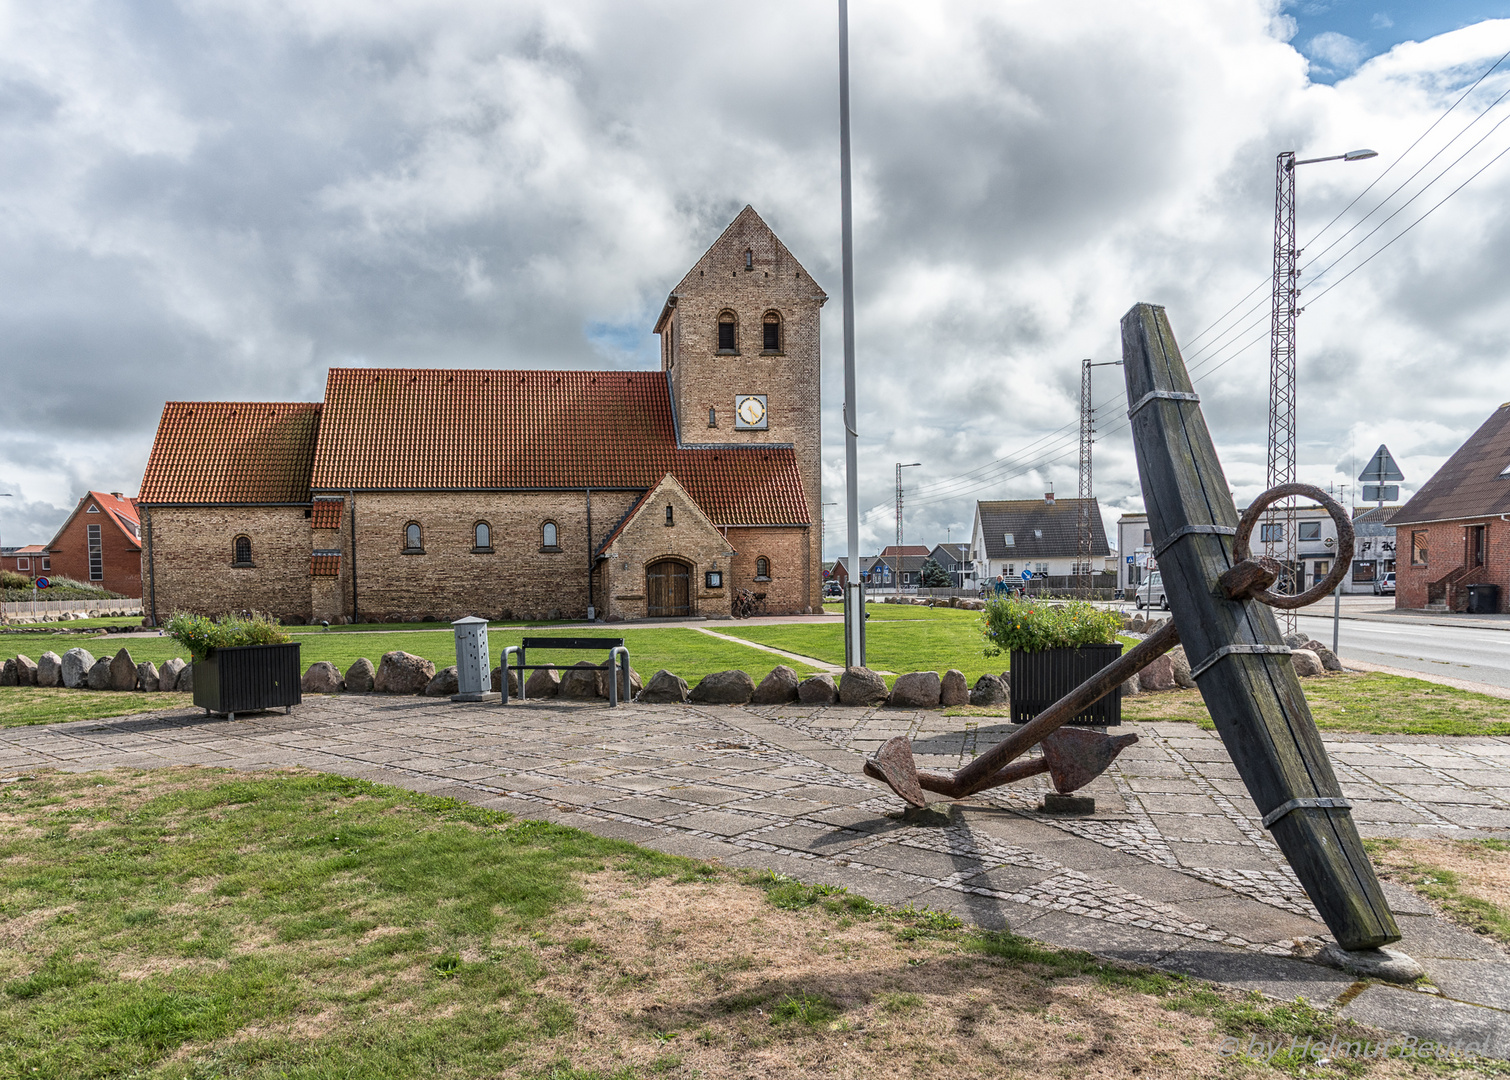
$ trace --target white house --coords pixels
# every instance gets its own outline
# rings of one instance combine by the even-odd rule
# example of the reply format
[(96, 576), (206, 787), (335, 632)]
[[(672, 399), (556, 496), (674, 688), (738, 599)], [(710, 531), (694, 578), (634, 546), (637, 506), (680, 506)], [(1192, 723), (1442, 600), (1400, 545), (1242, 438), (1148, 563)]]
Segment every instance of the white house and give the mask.
[(969, 550), (976, 580), (988, 586), (1000, 575), (1017, 582), (1025, 569), (1037, 577), (1057, 577), (1104, 571), (1111, 553), (1097, 502), (1090, 499), (1091, 549), (1089, 563), (1083, 566), (1078, 554), (1081, 499), (1056, 499), (1052, 491), (1039, 500), (977, 501)]

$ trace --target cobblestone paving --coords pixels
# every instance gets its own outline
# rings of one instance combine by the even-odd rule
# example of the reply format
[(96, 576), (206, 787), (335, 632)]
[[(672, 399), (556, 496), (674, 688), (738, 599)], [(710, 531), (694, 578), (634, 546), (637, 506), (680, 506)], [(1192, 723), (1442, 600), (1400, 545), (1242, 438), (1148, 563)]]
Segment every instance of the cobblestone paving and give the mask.
[[(1413, 894), (1385, 885), (1406, 937), (1399, 946), (1422, 962), (1438, 994), (1373, 984), (1361, 987), (1340, 972), (1305, 961), (1329, 936), (1281, 854), (1270, 840), (1218, 738), (1186, 724), (1133, 724), (1141, 739), (1089, 788), (1099, 807), (1092, 818), (1063, 819), (1037, 813), (1043, 778), (949, 805), (928, 824), (902, 821), (900, 800), (859, 773), (862, 757), (896, 734), (911, 737), (920, 766), (955, 769), (1006, 732), (994, 720), (890, 709), (627, 706), (617, 709), (565, 702), (461, 705), (431, 699), (354, 696), (309, 699), (292, 714), (256, 714), (229, 721), (184, 711), (0, 731), (0, 776), (48, 766), (75, 770), (193, 764), (246, 768), (298, 765), (448, 795), (681, 853), (843, 886), (879, 902), (946, 909), (985, 927), (1005, 927), (1038, 939), (1320, 1004), (1345, 1000), (1344, 1014), (1426, 1038), (1488, 1039), (1501, 1056), (1510, 1056), (1510, 957), (1438, 918)], [(1342, 735), (1326, 742), (1364, 835), (1510, 836), (1510, 740)]]

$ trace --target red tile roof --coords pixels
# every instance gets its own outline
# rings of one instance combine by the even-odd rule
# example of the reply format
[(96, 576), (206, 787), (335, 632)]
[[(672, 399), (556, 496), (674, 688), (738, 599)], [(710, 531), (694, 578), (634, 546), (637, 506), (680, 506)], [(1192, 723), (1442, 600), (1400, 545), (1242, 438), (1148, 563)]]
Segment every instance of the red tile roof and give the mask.
[(341, 555), (339, 551), (315, 551), (310, 558), (310, 576), (339, 576)]
[(808, 524), (808, 516), (794, 452), (789, 448), (694, 449), (677, 447), (667, 379), (663, 372), (542, 371), (412, 369), (330, 369), (311, 486), (316, 491), (611, 488), (649, 490), (669, 471), (717, 525)]
[(310, 478), (322, 404), (316, 403), (218, 402), (169, 402), (165, 406), (137, 500), (146, 504), (257, 504), (306, 503), (310, 501)]
[(311, 521), (312, 528), (319, 529), (335, 529), (340, 527), (345, 499), (335, 498), (316, 498), (313, 503)]

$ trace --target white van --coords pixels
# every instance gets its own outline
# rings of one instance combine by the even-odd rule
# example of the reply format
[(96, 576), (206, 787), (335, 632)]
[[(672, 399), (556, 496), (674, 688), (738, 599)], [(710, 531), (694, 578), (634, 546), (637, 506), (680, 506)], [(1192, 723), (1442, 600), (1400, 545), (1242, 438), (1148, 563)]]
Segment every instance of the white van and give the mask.
[(1165, 611), (1169, 610), (1169, 603), (1162, 584), (1161, 571), (1154, 570), (1150, 575), (1147, 581), (1140, 586), (1135, 595), (1135, 604), (1138, 609), (1158, 607)]

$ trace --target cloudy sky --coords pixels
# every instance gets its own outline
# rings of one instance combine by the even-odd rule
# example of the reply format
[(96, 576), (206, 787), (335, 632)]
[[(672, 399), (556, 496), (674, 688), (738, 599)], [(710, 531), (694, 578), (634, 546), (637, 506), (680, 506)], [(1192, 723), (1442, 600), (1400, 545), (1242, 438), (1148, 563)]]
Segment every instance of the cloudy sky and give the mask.
[[(745, 202), (754, 204), (831, 294), (825, 325), (825, 500), (843, 502), (835, 10), (816, 0), (755, 3), (453, 0), (288, 2), (16, 0), (0, 4), (0, 485), (0, 542), (45, 542), (86, 487), (135, 493), (164, 399), (318, 399), (328, 365), (654, 367), (652, 324), (667, 291)], [(1300, 319), (1301, 479), (1346, 485), (1380, 441), (1390, 444), (1413, 489), (1510, 393), (1509, 201), (1510, 60), (1473, 85), (1510, 46), (1510, 3), (1229, 0), (1220, 4), (851, 0), (863, 531), (866, 551), (891, 541), (893, 463), (910, 460), (907, 536), (912, 543), (966, 538), (975, 499), (1074, 493), (1079, 360), (1118, 358), (1118, 318), (1136, 300), (1167, 304), (1240, 502), (1263, 488), (1274, 154), (1376, 149), (1373, 161), (1306, 165), (1298, 175), (1306, 310)], [(1116, 368), (1097, 369), (1097, 483), (1108, 518), (1141, 505)], [(842, 512), (829, 518), (830, 553), (844, 537)]]

